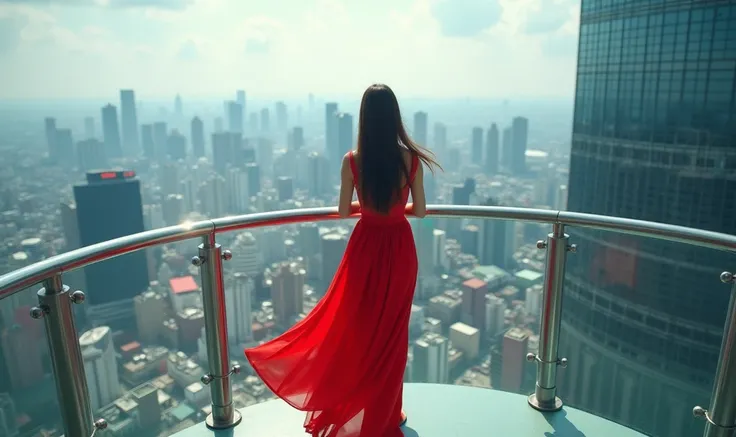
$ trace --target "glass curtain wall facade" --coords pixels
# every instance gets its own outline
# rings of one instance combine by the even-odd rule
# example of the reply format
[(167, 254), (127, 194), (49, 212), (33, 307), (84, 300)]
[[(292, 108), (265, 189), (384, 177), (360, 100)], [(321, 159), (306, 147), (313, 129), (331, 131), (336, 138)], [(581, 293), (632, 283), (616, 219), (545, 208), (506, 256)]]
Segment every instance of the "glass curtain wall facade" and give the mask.
[[(680, 0), (582, 0), (581, 21), (568, 206), (568, 210), (655, 221), (736, 234), (736, 130), (734, 88), (736, 65), (736, 1)], [(734, 269), (734, 256), (641, 238), (623, 236), (577, 228), (573, 236), (579, 252), (568, 257), (561, 352), (572, 364), (562, 375), (561, 396), (567, 402), (656, 436), (683, 437), (701, 433), (703, 423), (692, 419), (691, 409), (698, 401), (707, 406), (718, 356), (729, 293), (717, 277), (721, 271)]]

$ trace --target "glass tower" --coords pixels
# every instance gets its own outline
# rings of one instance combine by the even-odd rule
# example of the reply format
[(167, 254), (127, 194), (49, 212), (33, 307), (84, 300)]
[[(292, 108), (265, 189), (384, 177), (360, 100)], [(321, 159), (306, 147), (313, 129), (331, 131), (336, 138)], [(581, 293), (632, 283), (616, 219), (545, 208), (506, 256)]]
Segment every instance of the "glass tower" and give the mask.
[[(571, 211), (611, 215), (693, 227), (734, 234), (736, 229), (736, 134), (734, 87), (736, 64), (736, 1), (694, 0), (582, 0), (582, 6), (568, 206)], [(698, 402), (707, 405), (720, 345), (729, 292), (717, 276), (736, 262), (731, 255), (636, 237), (623, 236), (576, 228), (573, 236), (579, 252), (568, 257), (560, 355), (569, 358), (577, 370), (562, 373), (561, 396), (567, 402), (656, 436), (685, 437), (702, 433), (702, 423), (692, 419), (691, 410)]]

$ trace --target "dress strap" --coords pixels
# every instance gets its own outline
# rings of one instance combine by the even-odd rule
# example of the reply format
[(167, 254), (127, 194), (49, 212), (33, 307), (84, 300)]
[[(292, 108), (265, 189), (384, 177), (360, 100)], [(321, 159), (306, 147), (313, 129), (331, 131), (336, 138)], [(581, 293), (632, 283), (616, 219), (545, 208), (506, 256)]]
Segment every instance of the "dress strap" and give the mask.
[(358, 174), (356, 165), (354, 159), (354, 153), (355, 152), (352, 151), (348, 152), (348, 157), (352, 175), (353, 177), (354, 184), (357, 184), (357, 174)]
[(416, 153), (412, 153), (412, 161), (410, 175), (410, 182), (411, 184), (414, 180), (415, 176), (418, 169), (419, 161), (418, 155)]

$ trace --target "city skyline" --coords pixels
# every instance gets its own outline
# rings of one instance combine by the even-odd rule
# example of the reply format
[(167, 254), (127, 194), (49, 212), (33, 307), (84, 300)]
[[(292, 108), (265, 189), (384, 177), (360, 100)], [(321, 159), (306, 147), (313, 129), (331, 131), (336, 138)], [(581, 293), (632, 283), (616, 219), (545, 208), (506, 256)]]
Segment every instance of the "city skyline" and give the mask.
[[(191, 96), (219, 95), (246, 84), (265, 95), (292, 95), (308, 91), (319, 93), (359, 94), (371, 82), (387, 82), (407, 96), (469, 96), (490, 97), (571, 96), (573, 91), (579, 3), (572, 0), (479, 1), (469, 0), (450, 2), (446, 0), (383, 0), (366, 4), (328, 0), (314, 0), (285, 4), (284, 0), (245, 5), (231, 0), (135, 2), (138, 7), (125, 7), (118, 1), (78, 0), (73, 7), (54, 1), (42, 5), (32, 1), (0, 2), (3, 42), (0, 46), (0, 65), (5, 66), (7, 86), (0, 89), (0, 99), (21, 98), (100, 97), (111, 93), (121, 86), (149, 96), (167, 96), (182, 92)], [(386, 67), (397, 62), (406, 63), (400, 68)], [(53, 80), (48, 77), (49, 66), (54, 72)], [(200, 80), (217, 75), (217, 81)]]

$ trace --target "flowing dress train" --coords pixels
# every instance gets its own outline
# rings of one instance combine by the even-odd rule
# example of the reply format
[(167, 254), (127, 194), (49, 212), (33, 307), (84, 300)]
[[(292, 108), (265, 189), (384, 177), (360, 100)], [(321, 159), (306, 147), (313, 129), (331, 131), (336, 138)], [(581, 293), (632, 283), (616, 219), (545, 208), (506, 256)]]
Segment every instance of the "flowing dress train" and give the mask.
[[(297, 409), (307, 412), (304, 427), (313, 437), (402, 437), (400, 429), (403, 379), (408, 354), (408, 326), (418, 269), (417, 256), (412, 230), (405, 216), (410, 183), (403, 188), (401, 200), (386, 214), (380, 214), (367, 208), (361, 208), (361, 216), (353, 231), (341, 262), (324, 297), (308, 315), (282, 335), (257, 347), (245, 350), (245, 355), (256, 372), (275, 394)], [(352, 152), (348, 158), (356, 187), (359, 176)], [(411, 162), (410, 179), (414, 178), (420, 161), (413, 153)]]

